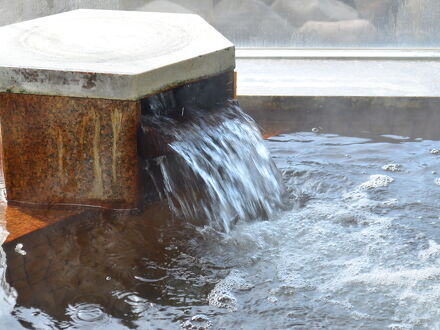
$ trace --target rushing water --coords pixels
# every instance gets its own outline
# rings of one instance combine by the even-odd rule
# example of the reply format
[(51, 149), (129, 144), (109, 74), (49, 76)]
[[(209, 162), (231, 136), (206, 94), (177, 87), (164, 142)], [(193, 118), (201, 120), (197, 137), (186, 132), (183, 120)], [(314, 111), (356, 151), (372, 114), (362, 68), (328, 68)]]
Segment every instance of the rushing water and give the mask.
[[(440, 141), (434, 141), (393, 136), (348, 137), (310, 132), (296, 132), (270, 138), (265, 143), (282, 175), (286, 192), (287, 210), (274, 211), (265, 221), (236, 221), (228, 233), (177, 219), (172, 221), (165, 211), (153, 210), (145, 216), (117, 218), (104, 214), (91, 216), (89, 224), (81, 229), (65, 228), (60, 232), (63, 249), (47, 252), (53, 263), (72, 265), (57, 271), (56, 283), (75, 288), (77, 296), (64, 302), (57, 292), (52, 306), (44, 303), (51, 296), (32, 287), (18, 292), (18, 297), (6, 290), (2, 294), (0, 322), (3, 328), (12, 329), (18, 327), (17, 320), (30, 328), (189, 329), (440, 329), (440, 185)], [(42, 303), (32, 303), (32, 298), (43, 294)], [(33, 250), (27, 249), (27, 255), (19, 258), (31, 258)]]
[[(282, 196), (283, 190), (280, 176), (253, 120), (240, 109), (238, 105), (232, 101), (221, 107), (221, 110), (208, 113), (204, 110), (194, 109), (183, 110), (177, 120), (163, 115), (147, 117), (143, 125), (149, 128), (153, 127), (158, 135), (169, 141), (170, 153), (156, 159), (162, 174), (164, 185), (161, 191), (166, 197), (173, 213), (179, 218), (205, 225), (212, 228), (229, 232), (233, 223), (240, 219), (244, 220), (270, 217), (282, 204)], [(156, 177), (155, 182), (159, 181)]]

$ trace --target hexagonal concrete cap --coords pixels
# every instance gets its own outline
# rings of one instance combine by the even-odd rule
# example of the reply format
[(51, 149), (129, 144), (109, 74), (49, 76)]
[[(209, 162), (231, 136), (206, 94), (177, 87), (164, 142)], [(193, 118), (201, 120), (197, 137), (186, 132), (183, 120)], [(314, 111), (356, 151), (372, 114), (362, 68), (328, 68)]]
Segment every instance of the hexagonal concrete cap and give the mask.
[(199, 16), (190, 14), (155, 13), (81, 9), (10, 25), (0, 28), (0, 92), (4, 92), (129, 100), (135, 100), (183, 83), (200, 79), (234, 69), (235, 65), (234, 45), (230, 42)]

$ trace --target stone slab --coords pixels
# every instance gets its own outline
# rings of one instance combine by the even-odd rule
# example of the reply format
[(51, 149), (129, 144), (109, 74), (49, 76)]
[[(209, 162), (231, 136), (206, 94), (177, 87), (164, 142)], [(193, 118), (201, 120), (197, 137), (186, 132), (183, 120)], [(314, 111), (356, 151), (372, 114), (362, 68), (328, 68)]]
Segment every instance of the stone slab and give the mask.
[(99, 10), (85, 10), (81, 9), (6, 26), (0, 28), (0, 43), (2, 47), (0, 54), (0, 92), (4, 92), (128, 100), (135, 100), (178, 85), (232, 70), (235, 66), (234, 47), (231, 43), (199, 16), (190, 14), (179, 14)]

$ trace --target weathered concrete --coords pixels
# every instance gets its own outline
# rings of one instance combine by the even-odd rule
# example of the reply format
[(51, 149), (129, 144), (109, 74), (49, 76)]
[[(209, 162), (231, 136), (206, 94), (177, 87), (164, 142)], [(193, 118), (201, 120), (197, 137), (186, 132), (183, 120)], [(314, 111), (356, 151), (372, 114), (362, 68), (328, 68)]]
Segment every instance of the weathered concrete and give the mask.
[(20, 93), (128, 100), (136, 100), (173, 86), (232, 70), (234, 66), (234, 46), (198, 15), (96, 10), (77, 10), (37, 19), (0, 28), (0, 43), (2, 47), (0, 54), (0, 91)]
[[(140, 132), (141, 110), (144, 101), (155, 94), (175, 88), (192, 91), (191, 99), (207, 99), (212, 88), (223, 98), (232, 97), (234, 59), (234, 46), (201, 18), (195, 15), (91, 10), (78, 10), (0, 28), (0, 112), (2, 128), (5, 178), (8, 201), (31, 204), (86, 205), (118, 209), (142, 209), (145, 191), (150, 189), (142, 171), (141, 149), (152, 148)], [(137, 144), (140, 140), (143, 144), (142, 148)]]

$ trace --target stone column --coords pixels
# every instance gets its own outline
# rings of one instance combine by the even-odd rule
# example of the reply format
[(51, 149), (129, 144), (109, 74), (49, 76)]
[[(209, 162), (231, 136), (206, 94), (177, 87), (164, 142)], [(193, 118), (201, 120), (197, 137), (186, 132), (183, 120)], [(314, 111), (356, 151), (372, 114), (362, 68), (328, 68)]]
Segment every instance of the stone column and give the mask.
[(8, 202), (43, 204), (72, 204), (98, 206), (119, 209), (141, 208), (142, 190), (138, 144), (140, 123), (141, 101), (147, 97), (178, 86), (233, 71), (235, 64), (233, 45), (200, 17), (196, 15), (96, 10), (77, 10), (0, 28), (0, 111), (2, 130), (5, 178)]

